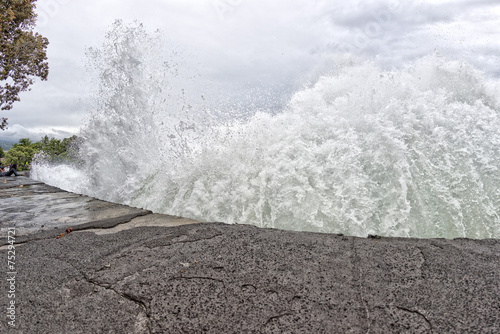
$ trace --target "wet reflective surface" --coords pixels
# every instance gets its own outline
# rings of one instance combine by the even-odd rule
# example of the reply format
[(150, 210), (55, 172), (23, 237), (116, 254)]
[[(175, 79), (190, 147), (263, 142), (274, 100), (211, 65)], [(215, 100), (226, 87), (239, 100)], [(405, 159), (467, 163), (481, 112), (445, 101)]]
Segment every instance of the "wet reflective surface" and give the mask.
[(16, 233), (19, 235), (32, 233), (41, 230), (50, 230), (62, 227), (70, 227), (86, 223), (103, 221), (136, 214), (139, 215), (148, 211), (108, 202), (77, 194), (66, 192), (54, 187), (46, 185), (37, 181), (22, 176), (20, 177), (5, 177), (0, 179), (0, 229), (2, 233), (9, 227), (16, 227)]

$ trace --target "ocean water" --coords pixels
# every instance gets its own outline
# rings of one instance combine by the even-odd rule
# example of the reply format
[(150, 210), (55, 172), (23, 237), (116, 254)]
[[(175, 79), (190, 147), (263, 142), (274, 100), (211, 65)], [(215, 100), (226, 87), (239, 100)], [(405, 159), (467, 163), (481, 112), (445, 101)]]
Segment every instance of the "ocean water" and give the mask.
[(196, 77), (174, 62), (162, 61), (160, 55), (167, 53), (154, 51), (157, 40), (140, 29), (117, 25), (101, 47), (89, 50), (90, 66), (94, 69), (96, 88), (93, 110), (82, 130), (81, 164), (52, 166), (40, 160), (34, 164), (33, 177), (49, 184), (71, 191), (164, 213), (206, 221), (218, 221), (302, 231), (312, 231), (362, 236), (370, 234), (405, 237), (437, 237), (500, 238), (500, 87), (465, 62), (450, 60), (435, 54), (424, 57), (397, 69), (383, 69), (376, 62), (358, 61), (347, 55), (337, 57), (333, 65), (313, 82), (305, 84), (292, 95), (280, 110), (254, 110), (243, 112), (237, 108), (221, 108), (209, 103), (210, 96), (196, 88)]

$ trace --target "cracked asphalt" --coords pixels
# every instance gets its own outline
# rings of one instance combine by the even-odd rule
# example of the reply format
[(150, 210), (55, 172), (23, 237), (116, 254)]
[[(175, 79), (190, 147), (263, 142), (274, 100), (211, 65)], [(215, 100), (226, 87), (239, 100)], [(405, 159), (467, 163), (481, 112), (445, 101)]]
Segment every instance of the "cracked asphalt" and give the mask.
[[(338, 235), (285, 231), (219, 223), (194, 223), (190, 224), (175, 226), (142, 226), (105, 234), (96, 234), (102, 229), (115, 229), (115, 224), (89, 225), (56, 240), (56, 229), (31, 234), (16, 246), (16, 292), (17, 314), (16, 328), (9, 327), (5, 315), (0, 323), (0, 333), (309, 333), (500, 333), (500, 240), (441, 239), (361, 238)], [(163, 219), (160, 215), (146, 214), (128, 221)], [(0, 294), (0, 305), (8, 305), (7, 292)], [(7, 291), (6, 280), (2, 278), (2, 290)], [(165, 221), (174, 219), (168, 215)], [(7, 257), (5, 248), (2, 257)]]

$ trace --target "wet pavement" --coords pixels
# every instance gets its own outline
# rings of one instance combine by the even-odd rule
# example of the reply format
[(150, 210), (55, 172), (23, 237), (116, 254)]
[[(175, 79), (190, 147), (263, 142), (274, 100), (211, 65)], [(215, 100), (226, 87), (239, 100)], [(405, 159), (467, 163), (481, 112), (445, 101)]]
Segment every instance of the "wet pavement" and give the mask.
[(113, 203), (78, 194), (71, 193), (22, 176), (19, 177), (6, 177), (0, 178), (0, 233), (4, 234), (9, 227), (15, 227), (19, 242), (34, 239), (44, 238), (51, 235), (59, 235), (69, 228), (74, 231), (90, 229), (109, 229), (127, 223), (129, 224), (114, 230), (130, 228), (137, 225), (144, 225), (143, 221), (133, 219), (150, 214), (147, 225), (158, 226), (173, 226), (185, 223), (192, 223), (196, 221), (165, 215), (152, 215), (151, 211)]

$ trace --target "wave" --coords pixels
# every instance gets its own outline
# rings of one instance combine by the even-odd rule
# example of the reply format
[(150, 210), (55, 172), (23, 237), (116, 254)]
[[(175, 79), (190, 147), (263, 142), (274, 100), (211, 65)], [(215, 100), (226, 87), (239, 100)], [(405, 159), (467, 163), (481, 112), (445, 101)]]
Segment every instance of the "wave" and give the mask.
[[(441, 237), (500, 238), (500, 108), (498, 83), (490, 82), (468, 63), (448, 60), (436, 54), (424, 57), (400, 69), (384, 70), (374, 62), (360, 62), (347, 55), (337, 57), (334, 65), (315, 82), (296, 92), (279, 112), (254, 111), (242, 117), (238, 110), (221, 110), (207, 104), (195, 88), (180, 88), (179, 71), (172, 63), (158, 61), (158, 54), (153, 51), (158, 42), (140, 27), (132, 27), (117, 23), (106, 44), (92, 54), (100, 83), (94, 112), (82, 130), (81, 166), (53, 166), (36, 162), (33, 172), (35, 178), (64, 189), (159, 212), (187, 217), (203, 221), (219, 221), (301, 231), (312, 231), (363, 236), (370, 234), (405, 237)], [(63, 171), (73, 177), (56, 177)]]

